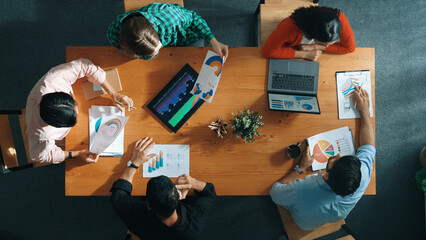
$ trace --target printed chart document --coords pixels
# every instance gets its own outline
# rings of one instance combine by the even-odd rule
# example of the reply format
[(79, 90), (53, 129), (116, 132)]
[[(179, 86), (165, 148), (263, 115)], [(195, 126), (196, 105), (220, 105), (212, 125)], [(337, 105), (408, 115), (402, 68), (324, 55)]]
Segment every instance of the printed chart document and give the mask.
[(339, 119), (343, 119), (360, 118), (359, 112), (355, 109), (354, 104), (352, 98), (353, 91), (355, 90), (355, 85), (364, 88), (368, 92), (370, 105), (369, 108), (370, 113), (370, 117), (373, 117), (372, 95), (371, 80), (371, 75), (369, 70), (365, 70), (363, 71), (354, 71), (340, 72), (336, 72), (336, 76), (338, 103)]
[(341, 152), (341, 156), (350, 155), (355, 155), (355, 148), (353, 140), (352, 134), (348, 127), (343, 127), (341, 128), (318, 134), (307, 139), (307, 142), (310, 147), (310, 155), (317, 154), (312, 165), (312, 171), (316, 171), (321, 169), (325, 169), (329, 158), (337, 155)]
[(124, 127), (127, 122), (128, 118), (124, 116), (124, 112), (121, 112), (117, 107), (113, 106), (92, 106), (89, 110), (89, 151), (91, 152), (100, 154), (100, 156), (123, 156), (124, 150)]
[(149, 178), (164, 175), (168, 177), (177, 177), (183, 174), (189, 174), (189, 167), (190, 145), (160, 145), (154, 145), (149, 151), (148, 155), (154, 153), (158, 155), (143, 164), (143, 178)]
[(220, 78), (222, 72), (223, 64), (223, 59), (216, 53), (209, 50), (206, 56), (202, 67), (199, 75), (196, 81), (193, 90), (190, 92), (194, 95), (198, 96), (204, 100), (210, 103), (212, 100), (216, 91)]

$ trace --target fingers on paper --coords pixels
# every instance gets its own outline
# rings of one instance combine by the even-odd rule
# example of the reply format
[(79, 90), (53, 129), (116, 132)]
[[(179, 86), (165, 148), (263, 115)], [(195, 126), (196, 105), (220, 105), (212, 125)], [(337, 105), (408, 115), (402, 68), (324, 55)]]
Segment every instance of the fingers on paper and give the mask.
[(122, 112), (123, 112), (126, 110), (122, 107), (124, 106), (122, 106), (118, 103), (116, 103), (116, 107)]
[(87, 152), (88, 154), (88, 158), (87, 156), (86, 161), (91, 163), (95, 163), (97, 162), (99, 158), (99, 154), (89, 152), (88, 150)]
[(127, 96), (125, 96), (124, 95), (123, 100), (126, 104), (128, 109), (129, 112), (133, 106), (133, 100)]

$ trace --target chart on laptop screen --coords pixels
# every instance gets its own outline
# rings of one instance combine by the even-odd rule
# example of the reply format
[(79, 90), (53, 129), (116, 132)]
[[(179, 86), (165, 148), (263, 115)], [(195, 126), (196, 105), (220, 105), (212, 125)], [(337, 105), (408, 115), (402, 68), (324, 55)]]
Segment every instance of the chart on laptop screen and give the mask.
[(195, 112), (204, 102), (201, 98), (190, 93), (199, 74), (192, 68), (187, 63), (179, 72), (161, 91), (148, 105), (148, 107), (161, 121), (173, 131), (177, 132), (180, 128)]
[(287, 111), (302, 112), (319, 113), (319, 108), (318, 103), (316, 97), (304, 96), (300, 96), (281, 94), (277, 94), (269, 93), (269, 105), (271, 110), (280, 110)]

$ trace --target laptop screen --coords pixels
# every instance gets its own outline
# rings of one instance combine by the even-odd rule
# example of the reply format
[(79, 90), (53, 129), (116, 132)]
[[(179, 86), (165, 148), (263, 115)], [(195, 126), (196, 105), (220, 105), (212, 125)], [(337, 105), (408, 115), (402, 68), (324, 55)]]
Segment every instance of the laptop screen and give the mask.
[(268, 93), (268, 99), (269, 109), (272, 110), (286, 111), (295, 112), (300, 112), (307, 113), (320, 114), (319, 104), (316, 96), (304, 96), (296, 95), (282, 94)]

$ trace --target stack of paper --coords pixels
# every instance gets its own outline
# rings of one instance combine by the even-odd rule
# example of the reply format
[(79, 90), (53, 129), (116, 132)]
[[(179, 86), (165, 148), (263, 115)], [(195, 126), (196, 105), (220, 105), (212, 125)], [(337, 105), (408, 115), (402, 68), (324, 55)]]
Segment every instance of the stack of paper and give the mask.
[(97, 106), (93, 105), (89, 110), (89, 151), (91, 152), (100, 154), (100, 156), (123, 156), (124, 152), (124, 127), (127, 122), (128, 118), (124, 116), (124, 112), (121, 112), (117, 107), (113, 106)]
[(353, 140), (352, 133), (348, 127), (341, 128), (318, 134), (307, 139), (307, 142), (310, 147), (310, 155), (317, 154), (314, 161), (312, 165), (312, 170), (315, 171), (322, 169), (325, 169), (329, 158), (338, 155), (339, 153), (343, 156), (348, 155), (355, 155), (355, 148)]

